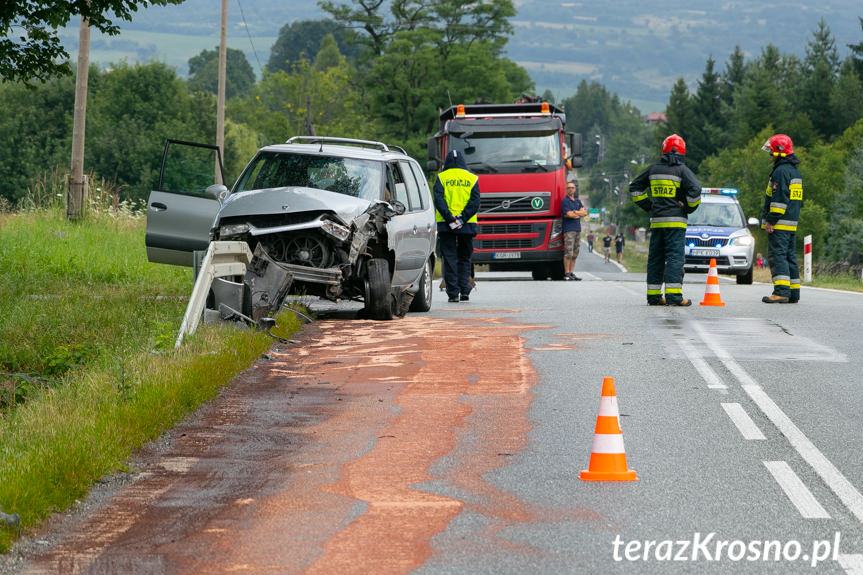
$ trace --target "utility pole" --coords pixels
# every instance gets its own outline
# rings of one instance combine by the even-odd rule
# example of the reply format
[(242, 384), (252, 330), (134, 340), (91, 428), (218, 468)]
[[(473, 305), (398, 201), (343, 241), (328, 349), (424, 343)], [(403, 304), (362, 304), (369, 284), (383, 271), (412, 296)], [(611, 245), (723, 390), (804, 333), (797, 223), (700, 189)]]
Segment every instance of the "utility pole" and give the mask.
[(79, 30), (79, 40), (76, 79), (72, 142), (71, 165), (66, 204), (66, 210), (67, 220), (76, 221), (83, 217), (85, 203), (88, 193), (87, 179), (83, 172), (88, 75), (89, 69), (89, 54), (90, 36), (89, 21), (82, 15)]
[[(222, 0), (221, 7), (220, 43), (219, 50), (218, 85), (217, 108), (217, 125), (216, 144), (219, 150), (220, 157), (224, 157), (225, 90), (226, 82), (226, 47), (227, 25), (228, 0)], [(221, 169), (217, 158), (217, 163), (214, 168), (216, 176), (215, 182), (223, 185)]]

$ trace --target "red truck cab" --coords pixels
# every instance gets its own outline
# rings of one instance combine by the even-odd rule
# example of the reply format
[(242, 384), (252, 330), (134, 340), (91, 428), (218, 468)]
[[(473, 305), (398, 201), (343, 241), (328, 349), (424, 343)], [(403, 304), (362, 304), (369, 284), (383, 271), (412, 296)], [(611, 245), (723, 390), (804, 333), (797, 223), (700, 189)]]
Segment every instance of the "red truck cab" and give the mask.
[(491, 271), (531, 271), (534, 279), (563, 279), (563, 242), (561, 212), (561, 201), (564, 197), (568, 169), (581, 165), (581, 135), (565, 131), (565, 115), (563, 110), (549, 103), (536, 101), (510, 104), (480, 104), (452, 106), (441, 113), (439, 131), (428, 141), (429, 171), (438, 171), (449, 149), (464, 152), (468, 169), (478, 176), (481, 198), (478, 216), (479, 232), (474, 241), (474, 264), (488, 264)]

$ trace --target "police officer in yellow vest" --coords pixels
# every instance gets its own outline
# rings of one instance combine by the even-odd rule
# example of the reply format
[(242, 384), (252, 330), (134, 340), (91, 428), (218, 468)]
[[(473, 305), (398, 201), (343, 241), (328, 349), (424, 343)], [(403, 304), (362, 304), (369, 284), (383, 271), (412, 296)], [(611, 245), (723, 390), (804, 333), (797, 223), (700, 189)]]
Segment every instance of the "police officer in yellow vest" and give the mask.
[(443, 167), (435, 182), (433, 192), (441, 254), (443, 258), (443, 275), (449, 302), (468, 301), (471, 290), (470, 278), (473, 249), (473, 239), (478, 230), (477, 218), (476, 214), (480, 204), (480, 194), (477, 176), (467, 170), (466, 164), (462, 151), (452, 150), (447, 153)]

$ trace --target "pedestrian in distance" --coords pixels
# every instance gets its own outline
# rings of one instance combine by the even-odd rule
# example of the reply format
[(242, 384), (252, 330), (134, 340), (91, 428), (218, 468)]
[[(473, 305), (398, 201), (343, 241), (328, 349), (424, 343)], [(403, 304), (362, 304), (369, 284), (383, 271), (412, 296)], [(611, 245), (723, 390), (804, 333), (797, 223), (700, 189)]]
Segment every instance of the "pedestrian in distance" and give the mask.
[(442, 170), (438, 175), (434, 185), (433, 194), (441, 253), (443, 257), (443, 267), (444, 283), (449, 302), (469, 301), (469, 295), (472, 289), (471, 278), (473, 246), (473, 240), (478, 231), (477, 214), (480, 203), (480, 194), (477, 176), (466, 169), (466, 162), (462, 152), (453, 149), (447, 153)]
[(758, 270), (759, 269), (763, 269), (764, 265), (764, 262), (763, 255), (759, 252), (756, 257), (755, 264)]
[(611, 247), (613, 239), (607, 229), (605, 235), (603, 238), (603, 246), (604, 262), (607, 263), (610, 261)]
[(615, 249), (617, 262), (622, 264), (622, 259), (623, 251), (625, 243), (624, 237), (622, 233), (618, 233), (614, 239)]
[[(641, 208), (650, 214), (650, 237), (647, 270), (647, 304), (654, 305), (690, 306), (691, 300), (683, 298), (682, 289), (686, 229), (689, 215), (697, 209), (701, 201), (701, 183), (685, 164), (685, 142), (678, 134), (672, 134), (662, 143), (660, 160), (650, 166), (635, 177), (629, 185), (631, 199)], [(661, 290), (665, 283), (665, 296)]]
[(762, 212), (762, 228), (768, 233), (768, 250), (767, 259), (773, 281), (773, 293), (761, 299), (766, 303), (798, 303), (800, 296), (800, 286), (799, 271), (795, 250), (796, 232), (803, 196), (802, 177), (797, 167), (800, 161), (794, 154), (792, 139), (784, 134), (777, 134), (770, 137), (761, 149), (771, 154), (773, 166), (768, 182)]
[(591, 231), (589, 231), (586, 237), (589, 253), (593, 253), (594, 251), (595, 234)]
[(575, 263), (579, 254), (581, 230), (581, 218), (589, 214), (578, 197), (577, 181), (571, 181), (566, 183), (566, 196), (561, 200), (562, 227), (564, 238), (564, 280), (573, 280), (578, 281), (582, 280), (573, 273)]

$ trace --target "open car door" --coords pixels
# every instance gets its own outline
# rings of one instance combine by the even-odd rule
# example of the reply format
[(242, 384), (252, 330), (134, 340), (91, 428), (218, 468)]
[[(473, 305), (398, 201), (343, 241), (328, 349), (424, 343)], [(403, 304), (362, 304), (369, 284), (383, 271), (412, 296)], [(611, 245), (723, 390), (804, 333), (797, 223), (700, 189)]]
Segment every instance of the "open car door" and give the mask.
[(148, 200), (145, 242), (148, 260), (155, 263), (189, 266), (193, 266), (193, 252), (207, 249), (209, 242), (209, 233), (221, 205), (219, 194), (226, 191), (225, 187), (216, 185), (216, 169), (224, 177), (221, 158), (218, 147), (209, 145), (167, 139), (157, 187), (151, 192)]

